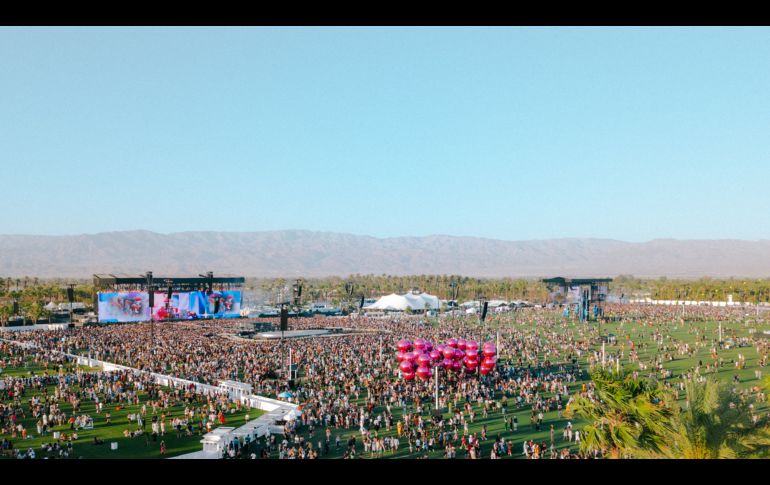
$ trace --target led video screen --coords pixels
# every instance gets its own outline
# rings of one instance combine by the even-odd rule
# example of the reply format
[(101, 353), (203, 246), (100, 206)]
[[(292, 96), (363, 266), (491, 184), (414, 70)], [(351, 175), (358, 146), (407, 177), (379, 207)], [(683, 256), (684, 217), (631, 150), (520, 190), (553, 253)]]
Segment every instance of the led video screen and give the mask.
[[(154, 299), (154, 307), (150, 310), (149, 303), (149, 294), (145, 292), (107, 292), (99, 293), (98, 313), (100, 322), (111, 323), (149, 321), (152, 310), (152, 318), (157, 321), (172, 320), (189, 320), (201, 318), (235, 318), (240, 317), (241, 304), (241, 291), (237, 290), (207, 292), (203, 291), (183, 292), (173, 292), (169, 301), (167, 292), (155, 292)], [(217, 308), (217, 299), (219, 303)]]
[(99, 321), (107, 323), (148, 321), (150, 318), (149, 295), (147, 292), (135, 291), (129, 292), (100, 292), (98, 295), (98, 315)]
[[(241, 291), (237, 290), (230, 291), (215, 291), (211, 293), (198, 291), (190, 293), (189, 306), (190, 310), (200, 315), (210, 315), (227, 318), (239, 317), (241, 308)], [(219, 309), (216, 308), (216, 302), (219, 298)]]
[(168, 296), (167, 292), (155, 292), (154, 302), (154, 306), (152, 310), (153, 319), (157, 321), (172, 319), (185, 319), (196, 318), (198, 315), (191, 315), (189, 308), (189, 292), (173, 292), (170, 302), (168, 302)]
[(580, 286), (573, 286), (569, 288), (567, 296), (567, 303), (579, 303), (581, 300), (581, 290)]

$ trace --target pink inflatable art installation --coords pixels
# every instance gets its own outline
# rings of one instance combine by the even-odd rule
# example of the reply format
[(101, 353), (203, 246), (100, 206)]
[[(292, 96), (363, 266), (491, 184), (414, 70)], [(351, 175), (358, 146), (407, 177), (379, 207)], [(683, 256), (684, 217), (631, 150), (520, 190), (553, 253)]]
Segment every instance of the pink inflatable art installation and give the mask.
[(433, 367), (438, 366), (456, 373), (463, 371), (466, 375), (471, 376), (478, 372), (483, 375), (487, 375), (494, 370), (497, 364), (497, 351), (494, 342), (485, 342), (480, 350), (477, 342), (460, 338), (449, 338), (445, 344), (439, 344), (434, 347), (432, 343), (417, 337), (413, 342), (407, 339), (403, 339), (398, 342), (396, 356), (402, 376), (406, 381), (411, 381), (418, 377), (422, 380), (430, 379)]

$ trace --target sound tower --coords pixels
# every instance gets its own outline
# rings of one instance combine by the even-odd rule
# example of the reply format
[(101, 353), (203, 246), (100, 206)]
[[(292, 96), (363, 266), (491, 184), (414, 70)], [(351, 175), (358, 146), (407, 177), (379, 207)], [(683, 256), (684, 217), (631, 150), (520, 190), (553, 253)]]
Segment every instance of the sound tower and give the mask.
[(171, 300), (173, 292), (173, 289), (171, 285), (169, 285), (167, 291), (167, 297), (169, 301)]
[(148, 271), (145, 276), (146, 280), (148, 295), (148, 303), (150, 308), (154, 308), (154, 294), (152, 280), (152, 272)]
[(280, 311), (280, 329), (282, 332), (288, 330), (288, 309), (284, 306), (283, 306)]
[(486, 301), (484, 301), (481, 316), (481, 320), (483, 323), (485, 319), (487, 314), (488, 308), (488, 302)]
[(219, 313), (220, 305), (220, 297), (217, 296), (215, 299), (214, 312), (215, 314)]
[(364, 305), (365, 301), (365, 299), (363, 295), (362, 294), (359, 306), (359, 309), (362, 309)]
[(299, 306), (301, 302), (302, 286), (300, 280), (297, 280), (295, 284), (293, 286), (293, 295), (294, 293), (293, 303), (295, 306)]
[(13, 313), (14, 315), (18, 315), (19, 313), (19, 305), (18, 301), (14, 301), (13, 304)]
[(74, 303), (75, 300), (74, 295), (74, 290), (72, 287), (68, 287), (70, 288), (67, 288), (67, 295), (69, 303)]

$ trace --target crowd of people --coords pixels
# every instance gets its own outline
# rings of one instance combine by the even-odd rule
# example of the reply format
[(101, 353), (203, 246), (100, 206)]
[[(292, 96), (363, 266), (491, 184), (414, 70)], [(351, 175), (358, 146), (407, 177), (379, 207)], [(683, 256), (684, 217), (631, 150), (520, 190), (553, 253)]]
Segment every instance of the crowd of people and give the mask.
[[(417, 457), (441, 455), (446, 458), (499, 458), (517, 455), (532, 459), (600, 458), (604, 450), (579, 453), (580, 431), (563, 417), (564, 410), (579, 396), (594, 398), (587, 368), (597, 365), (622, 365), (638, 374), (664, 380), (670, 388), (682, 389), (681, 382), (737, 363), (722, 360), (720, 354), (727, 344), (701, 322), (708, 321), (724, 322), (724, 333), (733, 346), (755, 347), (760, 367), (767, 364), (770, 344), (736, 337), (740, 308), (690, 307), (686, 319), (679, 308), (645, 305), (607, 305), (604, 314), (621, 321), (619, 334), (608, 352), (601, 342), (609, 342), (601, 325), (578, 325), (550, 309), (528, 309), (491, 317), (486, 326), (461, 318), (428, 319), (422, 316), (371, 318), (365, 316), (293, 318), (291, 329), (344, 327), (352, 331), (314, 338), (267, 340), (237, 338), (243, 320), (194, 321), (162, 324), (136, 323), (17, 333), (6, 337), (30, 347), (0, 343), (0, 367), (17, 367), (30, 359), (58, 372), (68, 365), (61, 352), (91, 356), (101, 360), (212, 385), (226, 379), (252, 384), (254, 393), (274, 398), (288, 390), (302, 409), (297, 422), (286, 428), (283, 441), (275, 441), (275, 436), (231, 446), (224, 452), (227, 457), (274, 457), (301, 460), (332, 456), (377, 458), (402, 454)], [(77, 415), (77, 403), (87, 398), (108, 405), (137, 402), (137, 391), (149, 392), (150, 400), (134, 418), (133, 429), (126, 429), (126, 436), (157, 440), (169, 431), (188, 435), (210, 429), (228, 409), (227, 396), (203, 397), (185, 389), (166, 390), (138, 374), (128, 372), (88, 373), (70, 371), (44, 376), (5, 379), (0, 393), (2, 434), (27, 432), (13, 428), (14, 415), (27, 412), (40, 416), (38, 434), (46, 434), (48, 424), (71, 420), (73, 433), (93, 423), (93, 416)], [(498, 366), (486, 376), (461, 377), (442, 370), (437, 395), (433, 381), (403, 381), (395, 354), (397, 340), (418, 337), (438, 344), (454, 336), (480, 342), (495, 341), (499, 352)], [(692, 356), (704, 349), (713, 357), (675, 376), (668, 362)], [(55, 384), (57, 391), (23, 405), (24, 389), (41, 388)], [(549, 433), (543, 441), (514, 439), (525, 425), (528, 431)], [(168, 420), (162, 411), (177, 402), (187, 406), (183, 415)], [(289, 384), (286, 373), (290, 353), (299, 377)], [(488, 434), (488, 425), (495, 420), (504, 425), (505, 433)], [(60, 402), (72, 403), (73, 416), (61, 416)], [(744, 399), (765, 399), (758, 387)], [(679, 330), (693, 335), (687, 342), (676, 336)], [(433, 414), (436, 400), (441, 414)]]

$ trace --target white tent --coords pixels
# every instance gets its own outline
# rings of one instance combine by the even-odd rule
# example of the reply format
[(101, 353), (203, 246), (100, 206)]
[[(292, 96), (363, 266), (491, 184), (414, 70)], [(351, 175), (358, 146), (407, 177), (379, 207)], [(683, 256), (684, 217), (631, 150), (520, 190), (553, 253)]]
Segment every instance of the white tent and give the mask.
[(424, 301), (427, 308), (432, 309), (436, 309), (436, 310), (440, 309), (441, 304), (439, 298), (435, 296), (423, 292), (418, 296)]
[(438, 309), (440, 306), (439, 298), (426, 293), (418, 294), (407, 293), (403, 295), (392, 294), (381, 297), (374, 303), (363, 308), (369, 310), (379, 310), (404, 311), (408, 308), (415, 310)]

